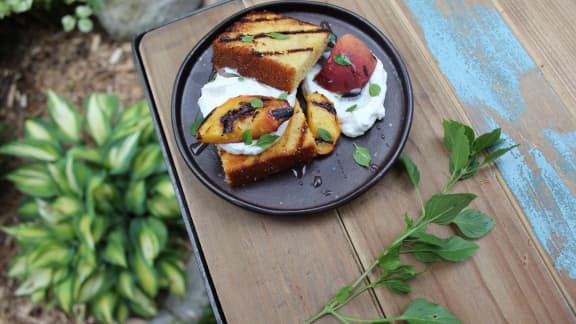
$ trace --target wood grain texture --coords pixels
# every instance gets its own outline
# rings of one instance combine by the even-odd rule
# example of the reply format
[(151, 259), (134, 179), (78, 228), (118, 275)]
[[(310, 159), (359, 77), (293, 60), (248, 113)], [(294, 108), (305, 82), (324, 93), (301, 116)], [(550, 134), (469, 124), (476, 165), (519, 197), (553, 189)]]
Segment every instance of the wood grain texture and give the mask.
[[(474, 31), (474, 17), (482, 17), (478, 10), (487, 10), (490, 18), (497, 19), (497, 9), (488, 1), (435, 1), (440, 17), (423, 17), (406, 1), (383, 2), (376, 0), (348, 1), (326, 1), (353, 10), (371, 21), (392, 40), (407, 64), (413, 83), (415, 103), (414, 125), (405, 150), (419, 165), (422, 175), (422, 190), (425, 197), (441, 189), (447, 178), (447, 157), (442, 144), (442, 118), (469, 121), (479, 130), (484, 131), (495, 126), (503, 127), (508, 140), (521, 143), (522, 147), (509, 163), (483, 171), (480, 175), (456, 186), (455, 191), (470, 191), (480, 195), (473, 207), (495, 217), (498, 225), (488, 236), (478, 241), (481, 248), (471, 260), (457, 264), (443, 263), (434, 266), (412, 283), (415, 291), (406, 297), (397, 297), (380, 288), (374, 297), (367, 295), (346, 309), (346, 314), (364, 317), (378, 316), (380, 306), (388, 316), (399, 315), (414, 297), (424, 297), (447, 307), (466, 323), (574, 323), (576, 318), (558, 284), (572, 297), (572, 281), (564, 275), (561, 281), (555, 282), (554, 258), (545, 247), (539, 250), (540, 242), (532, 223), (540, 216), (555, 217), (544, 210), (559, 201), (554, 199), (533, 200), (542, 204), (534, 212), (515, 186), (524, 186), (541, 198), (552, 193), (555, 184), (544, 181), (569, 169), (572, 149), (565, 137), (573, 131), (576, 124), (565, 99), (558, 97), (539, 69), (530, 67), (505, 79), (506, 68), (493, 69), (488, 72), (503, 75), (505, 88), (494, 94), (490, 88), (484, 93), (514, 108), (516, 98), (525, 104), (516, 110), (475, 104), (451, 77), (444, 65), (445, 58), (435, 52), (426, 22), (432, 18), (441, 23), (459, 17), (463, 31)], [(399, 170), (392, 170), (373, 188), (353, 202), (336, 211), (305, 218), (273, 218), (250, 213), (225, 202), (203, 187), (188, 170), (175, 146), (170, 119), (170, 98), (175, 73), (182, 59), (200, 37), (225, 17), (246, 6), (263, 2), (246, 0), (233, 2), (147, 34), (140, 45), (162, 126), (162, 131), (168, 139), (169, 153), (175, 160), (178, 180), (185, 190), (185, 199), (227, 320), (231, 323), (288, 323), (299, 322), (318, 311), (341, 286), (351, 283), (403, 229), (402, 213), (417, 214), (416, 198), (404, 174)], [(513, 172), (510, 166), (527, 168), (527, 178), (534, 182), (526, 184), (504, 174)], [(574, 176), (567, 173), (567, 190), (576, 193)], [(491, 67), (491, 57), (476, 56), (485, 67)], [(450, 229), (432, 227), (440, 235), (451, 235)], [(568, 165), (563, 171), (554, 159)], [(324, 318), (321, 323), (333, 321)], [(457, 44), (462, 38), (451, 41)]]
[[(411, 24), (418, 29), (420, 37), (458, 98), (465, 113), (476, 129), (483, 131), (496, 127), (502, 127), (507, 143), (521, 143), (519, 151), (502, 158), (498, 165), (502, 178), (506, 183), (505, 188), (529, 231), (536, 238), (553, 275), (562, 277), (560, 284), (573, 308), (575, 278), (576, 274), (576, 223), (573, 212), (576, 208), (576, 189), (574, 161), (574, 143), (569, 139), (575, 137), (576, 121), (568, 108), (561, 100), (522, 46), (521, 38), (517, 39), (499, 15), (496, 8), (489, 1), (440, 1), (433, 4), (419, 1), (406, 1), (405, 12), (410, 16)], [(438, 36), (440, 28), (444, 34)]]
[[(140, 49), (149, 80), (154, 101), (158, 110), (163, 133), (168, 140), (168, 154), (175, 160), (176, 176), (185, 193), (184, 201), (190, 211), (193, 223), (198, 235), (201, 249), (206, 259), (226, 320), (231, 323), (288, 323), (301, 322), (314, 313), (333, 295), (333, 286), (342, 286), (353, 280), (360, 271), (356, 256), (336, 212), (331, 212), (312, 217), (268, 217), (249, 212), (227, 203), (203, 187), (190, 172), (177, 149), (172, 131), (170, 99), (177, 70), (187, 53), (200, 38), (224, 18), (244, 7), (237, 1), (172, 24), (148, 34), (142, 40)], [(361, 302), (349, 309), (355, 315), (365, 314), (377, 316), (378, 308), (367, 294)]]

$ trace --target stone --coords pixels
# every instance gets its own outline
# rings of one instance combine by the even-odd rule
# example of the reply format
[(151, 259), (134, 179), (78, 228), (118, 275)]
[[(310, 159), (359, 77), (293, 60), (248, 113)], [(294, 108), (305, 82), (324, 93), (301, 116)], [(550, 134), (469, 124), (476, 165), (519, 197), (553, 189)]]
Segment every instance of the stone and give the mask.
[(187, 15), (202, 5), (202, 0), (107, 0), (97, 16), (100, 23), (113, 39), (121, 41), (129, 40), (140, 33), (163, 24), (180, 17)]

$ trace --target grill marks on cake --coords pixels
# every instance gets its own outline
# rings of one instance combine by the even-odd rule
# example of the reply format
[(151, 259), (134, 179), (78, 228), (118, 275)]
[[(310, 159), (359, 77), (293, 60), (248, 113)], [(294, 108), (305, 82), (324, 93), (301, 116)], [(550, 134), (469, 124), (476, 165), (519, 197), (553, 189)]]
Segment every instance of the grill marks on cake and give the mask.
[(253, 108), (249, 102), (243, 102), (239, 108), (232, 110), (228, 111), (225, 115), (220, 118), (220, 122), (222, 123), (224, 133), (229, 133), (233, 131), (235, 122), (238, 120), (249, 118), (253, 118), (258, 112), (257, 110)]
[(255, 51), (251, 52), (256, 56), (258, 57), (269, 56), (279, 56), (284, 55), (301, 52), (312, 51), (313, 51), (313, 48), (309, 47), (305, 48), (296, 48), (290, 49), (283, 51)]
[(336, 111), (334, 106), (331, 104), (327, 102), (319, 102), (315, 101), (311, 103), (314, 105), (320, 107), (326, 110), (332, 114), (336, 115)]
[(237, 42), (242, 41), (242, 37), (247, 36), (252, 36), (256, 39), (263, 38), (273, 38), (267, 34), (273, 33), (277, 33), (287, 35), (297, 35), (310, 34), (327, 33), (331, 32), (327, 29), (319, 28), (317, 29), (294, 30), (290, 31), (272, 31), (264, 33), (252, 34), (243, 34), (241, 33), (234, 37), (227, 35), (220, 37), (218, 41), (222, 43), (233, 42)]

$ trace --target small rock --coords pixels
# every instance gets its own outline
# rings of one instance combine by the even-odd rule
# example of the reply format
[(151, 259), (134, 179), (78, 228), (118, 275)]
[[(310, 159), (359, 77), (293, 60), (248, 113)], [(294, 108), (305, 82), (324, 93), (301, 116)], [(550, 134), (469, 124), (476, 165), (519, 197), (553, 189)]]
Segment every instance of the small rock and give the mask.
[(129, 40), (137, 34), (149, 29), (160, 25), (176, 18), (183, 16), (196, 9), (202, 4), (202, 0), (107, 0), (98, 15), (98, 18), (100, 22), (113, 39), (120, 40)]

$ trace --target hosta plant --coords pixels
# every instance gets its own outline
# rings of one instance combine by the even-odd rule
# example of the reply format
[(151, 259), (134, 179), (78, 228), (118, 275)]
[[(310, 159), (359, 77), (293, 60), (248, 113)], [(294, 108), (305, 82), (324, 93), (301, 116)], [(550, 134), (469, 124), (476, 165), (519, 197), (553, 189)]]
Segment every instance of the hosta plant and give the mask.
[(181, 223), (178, 205), (155, 135), (152, 121), (145, 103), (141, 102), (121, 110), (118, 97), (95, 93), (86, 98), (83, 114), (64, 98), (49, 90), (48, 95), (48, 108), (49, 120), (30, 119), (25, 122), (25, 138), (0, 146), (0, 152), (26, 159), (29, 163), (5, 175), (17, 188), (28, 196), (19, 210), (25, 222), (2, 228), (5, 232), (14, 237), (22, 251), (12, 259), (8, 271), (9, 276), (17, 278), (21, 281), (15, 295), (28, 295), (34, 303), (44, 302), (54, 303), (73, 316), (82, 317), (91, 314), (100, 322), (124, 322), (131, 312), (146, 318), (155, 315), (157, 311), (156, 299), (161, 291), (169, 291), (178, 296), (184, 296), (187, 285), (182, 258), (185, 236), (180, 233)]
[[(16, 14), (26, 13), (37, 8), (45, 9), (49, 10), (56, 6), (66, 6), (73, 5), (73, 11), (61, 18), (62, 25), (65, 31), (69, 31), (73, 30), (77, 27), (81, 32), (90, 32), (93, 28), (93, 23), (91, 19), (92, 15), (100, 10), (103, 4), (103, 0), (0, 0), (0, 19)], [(65, 9), (69, 9), (67, 6)]]

